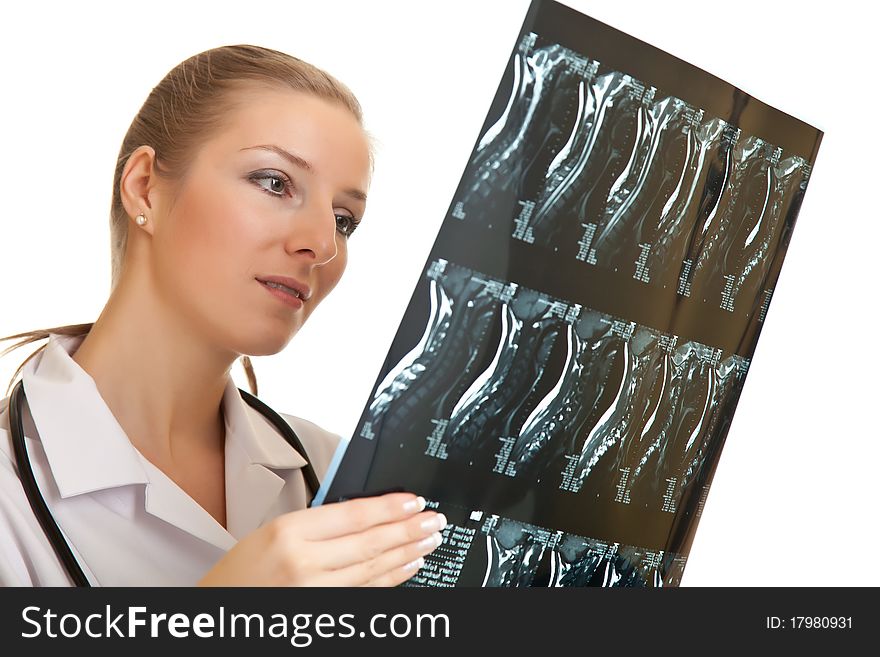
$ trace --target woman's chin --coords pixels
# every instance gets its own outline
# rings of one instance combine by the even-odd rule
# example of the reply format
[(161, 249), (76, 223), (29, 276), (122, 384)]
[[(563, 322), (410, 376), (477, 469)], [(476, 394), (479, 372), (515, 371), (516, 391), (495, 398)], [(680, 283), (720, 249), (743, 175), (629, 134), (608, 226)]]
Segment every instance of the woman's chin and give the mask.
[(284, 331), (265, 332), (259, 340), (254, 340), (253, 336), (246, 340), (245, 349), (239, 349), (240, 353), (247, 354), (254, 356), (264, 356), (275, 355), (284, 349), (296, 334), (301, 327), (297, 326), (293, 329), (288, 329)]

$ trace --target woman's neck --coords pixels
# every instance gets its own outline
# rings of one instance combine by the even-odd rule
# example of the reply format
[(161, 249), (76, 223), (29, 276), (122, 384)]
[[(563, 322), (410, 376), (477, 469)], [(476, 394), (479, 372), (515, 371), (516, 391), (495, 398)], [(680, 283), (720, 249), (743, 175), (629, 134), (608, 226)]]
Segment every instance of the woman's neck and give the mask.
[(173, 463), (178, 460), (188, 461), (195, 455), (223, 451), (225, 428), (222, 412), (222, 399), (235, 353), (219, 351), (182, 320), (180, 313), (171, 312), (145, 289), (134, 290), (120, 282), (92, 329), (72, 357), (94, 380), (100, 394), (135, 447), (154, 462)]

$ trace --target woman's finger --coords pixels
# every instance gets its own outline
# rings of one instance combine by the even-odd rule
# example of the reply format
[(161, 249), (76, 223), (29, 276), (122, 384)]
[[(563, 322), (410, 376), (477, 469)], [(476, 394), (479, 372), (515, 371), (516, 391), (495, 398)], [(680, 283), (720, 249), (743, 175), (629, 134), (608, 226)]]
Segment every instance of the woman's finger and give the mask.
[(381, 496), (354, 499), (307, 509), (296, 520), (297, 533), (303, 540), (318, 541), (358, 533), (376, 525), (394, 522), (411, 516), (423, 510), (425, 506), (425, 499), (410, 493), (389, 493)]
[(442, 530), (447, 524), (445, 515), (432, 511), (426, 511), (406, 519), (372, 527), (358, 534), (351, 534), (320, 542), (320, 567), (330, 570), (341, 569), (376, 557), (395, 548), (414, 543)]
[(425, 562), (424, 557), (420, 557), (414, 561), (399, 568), (396, 568), (364, 584), (364, 586), (375, 587), (396, 587), (410, 579), (417, 574)]
[(424, 562), (420, 559), (437, 548), (442, 543), (442, 533), (436, 532), (423, 539), (387, 551), (376, 557), (351, 566), (333, 571), (327, 571), (324, 576), (328, 586), (394, 586), (410, 578)]

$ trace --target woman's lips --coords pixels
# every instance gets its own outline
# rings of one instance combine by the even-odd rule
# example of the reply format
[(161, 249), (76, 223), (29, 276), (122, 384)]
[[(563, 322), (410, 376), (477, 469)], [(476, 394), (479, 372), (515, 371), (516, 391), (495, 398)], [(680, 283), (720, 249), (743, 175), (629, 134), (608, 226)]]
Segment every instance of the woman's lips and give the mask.
[(258, 280), (258, 283), (271, 294), (281, 301), (293, 308), (298, 309), (303, 307), (303, 300), (297, 296), (284, 290), (270, 286), (263, 282)]
[(302, 300), (307, 301), (311, 295), (311, 291), (308, 285), (292, 277), (277, 275), (263, 275), (254, 277), (260, 282), (278, 285), (289, 288), (297, 293)]

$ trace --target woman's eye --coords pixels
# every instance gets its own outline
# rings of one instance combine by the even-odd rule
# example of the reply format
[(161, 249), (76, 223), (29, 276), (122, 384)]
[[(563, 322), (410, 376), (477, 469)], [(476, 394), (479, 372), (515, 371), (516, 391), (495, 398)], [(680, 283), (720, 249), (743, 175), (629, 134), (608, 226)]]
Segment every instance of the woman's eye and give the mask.
[(337, 221), (340, 230), (347, 238), (351, 235), (360, 223), (360, 220), (348, 215), (336, 214), (337, 220), (343, 220), (341, 221)]
[(269, 178), (272, 191), (280, 194), (286, 189), (286, 185), (284, 181), (279, 178), (275, 177)]
[[(249, 175), (248, 179), (255, 183), (266, 193), (278, 198), (282, 198), (287, 195), (286, 191), (293, 188), (292, 181), (282, 172), (259, 172)], [(351, 215), (343, 214), (337, 214), (337, 228), (345, 237), (349, 237), (359, 225), (360, 220)]]
[[(261, 173), (250, 176), (250, 179), (253, 181), (265, 191), (271, 195), (280, 197), (285, 195), (286, 190), (291, 186), (290, 180), (285, 176), (279, 173)], [(269, 185), (263, 185), (265, 181)]]

